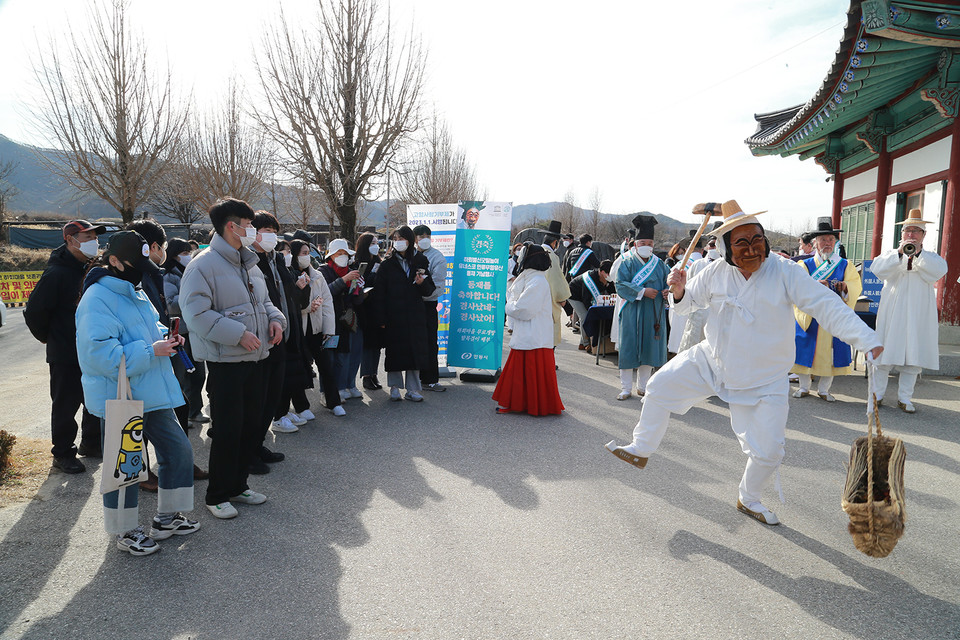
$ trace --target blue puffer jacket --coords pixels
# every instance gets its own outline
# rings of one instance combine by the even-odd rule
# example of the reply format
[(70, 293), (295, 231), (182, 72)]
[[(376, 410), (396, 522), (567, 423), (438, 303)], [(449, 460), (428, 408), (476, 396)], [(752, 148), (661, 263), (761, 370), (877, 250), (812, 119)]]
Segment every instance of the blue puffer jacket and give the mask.
[(166, 328), (159, 323), (159, 315), (143, 291), (137, 290), (129, 283), (113, 276), (104, 268), (98, 267), (91, 270), (84, 283), (84, 292), (76, 312), (78, 358), (82, 372), (82, 383), (86, 409), (95, 415), (104, 418), (106, 399), (116, 399), (121, 354), (126, 356), (126, 368), (131, 387), (132, 397), (144, 402), (144, 412), (176, 407), (184, 404), (183, 394), (173, 371), (169, 357), (156, 357), (153, 352), (152, 344), (165, 336)]

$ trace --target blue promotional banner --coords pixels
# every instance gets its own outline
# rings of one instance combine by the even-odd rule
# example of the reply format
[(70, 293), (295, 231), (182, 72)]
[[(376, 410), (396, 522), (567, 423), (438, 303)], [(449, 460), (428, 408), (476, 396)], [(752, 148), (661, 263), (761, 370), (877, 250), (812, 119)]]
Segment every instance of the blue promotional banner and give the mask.
[(439, 204), (435, 205), (407, 205), (407, 224), (412, 228), (418, 225), (424, 225), (430, 228), (432, 245), (444, 255), (447, 261), (447, 277), (445, 283), (434, 283), (444, 288), (438, 300), (438, 366), (447, 367), (447, 353), (449, 338), (452, 278), (458, 205), (454, 204)]
[(497, 370), (501, 365), (507, 282), (507, 267), (512, 219), (512, 203), (500, 202), (465, 201), (458, 203), (455, 254), (452, 279), (450, 336), (448, 348), (448, 365), (478, 369)]
[(878, 311), (881, 291), (883, 287), (883, 281), (874, 275), (871, 270), (872, 260), (865, 260), (862, 265), (862, 296), (866, 296), (870, 299), (869, 312), (875, 315)]

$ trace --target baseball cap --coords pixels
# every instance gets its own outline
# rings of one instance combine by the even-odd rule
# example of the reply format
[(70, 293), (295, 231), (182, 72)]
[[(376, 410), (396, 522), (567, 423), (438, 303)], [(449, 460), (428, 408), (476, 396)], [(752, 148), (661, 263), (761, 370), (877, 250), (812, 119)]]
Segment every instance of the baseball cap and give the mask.
[(103, 254), (105, 260), (111, 255), (116, 256), (121, 262), (128, 263), (141, 272), (148, 273), (158, 270), (158, 268), (149, 257), (150, 253), (149, 245), (140, 234), (134, 231), (120, 231), (112, 235)]
[(102, 234), (106, 231), (106, 227), (103, 225), (96, 225), (96, 226), (85, 220), (75, 220), (66, 224), (63, 228), (63, 236), (65, 240), (69, 236), (82, 232), (92, 230), (98, 234)]

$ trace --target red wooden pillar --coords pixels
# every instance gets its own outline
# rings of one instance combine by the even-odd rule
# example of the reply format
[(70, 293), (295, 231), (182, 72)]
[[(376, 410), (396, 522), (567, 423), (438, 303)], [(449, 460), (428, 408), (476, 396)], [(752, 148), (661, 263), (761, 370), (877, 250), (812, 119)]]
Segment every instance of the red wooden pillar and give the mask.
[(891, 159), (887, 147), (885, 136), (882, 140), (878, 163), (878, 169), (872, 241), (871, 252), (871, 259), (876, 257), (881, 251), (882, 234), (885, 210), (885, 205), (889, 190), (891, 174)]
[[(937, 303), (941, 313), (941, 322), (956, 325), (960, 324), (960, 287), (957, 282), (960, 271), (960, 199), (957, 192), (960, 187), (960, 116), (953, 121), (950, 162), (942, 222), (942, 239), (940, 250), (948, 265), (948, 270), (943, 283), (938, 290)], [(936, 231), (930, 230), (930, 234)]]
[(840, 229), (844, 179), (843, 175), (839, 171), (833, 175), (834, 184), (832, 210), (832, 223), (834, 229)]

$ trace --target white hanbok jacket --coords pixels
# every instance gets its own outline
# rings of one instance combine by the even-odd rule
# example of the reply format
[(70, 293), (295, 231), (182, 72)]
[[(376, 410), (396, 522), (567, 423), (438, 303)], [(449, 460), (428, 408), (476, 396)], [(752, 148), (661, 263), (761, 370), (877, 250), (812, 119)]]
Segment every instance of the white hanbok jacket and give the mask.
[(544, 272), (531, 269), (526, 269), (518, 275), (508, 288), (506, 314), (513, 319), (513, 331), (509, 345), (511, 349), (528, 350), (554, 347), (554, 336), (553, 301), (550, 285)]
[(687, 282), (683, 298), (675, 303), (676, 313), (687, 314), (697, 309), (709, 308), (709, 315), (705, 328), (705, 350), (712, 358), (711, 366), (724, 386), (731, 390), (755, 389), (785, 380), (795, 360), (795, 326), (793, 305), (813, 315), (827, 331), (864, 352), (881, 345), (879, 338), (837, 295), (810, 277), (803, 266), (771, 253), (759, 270), (747, 280), (739, 270), (722, 259), (715, 260)]
[(907, 270), (908, 259), (901, 257), (896, 249), (890, 249), (875, 258), (871, 266), (871, 271), (884, 282), (877, 317), (877, 331), (883, 341), (885, 349), (880, 358), (881, 365), (917, 366), (932, 369), (939, 369), (939, 347), (938, 320), (934, 284), (947, 273), (947, 262), (934, 252), (922, 251), (913, 258), (911, 269)]
[(313, 334), (332, 335), (336, 334), (336, 319), (332, 295), (322, 274), (310, 266), (307, 271), (310, 281), (310, 297), (311, 301), (319, 296), (322, 300), (322, 304), (315, 311), (310, 312), (309, 306), (301, 310), (302, 322), (302, 331), (306, 335), (308, 315)]

